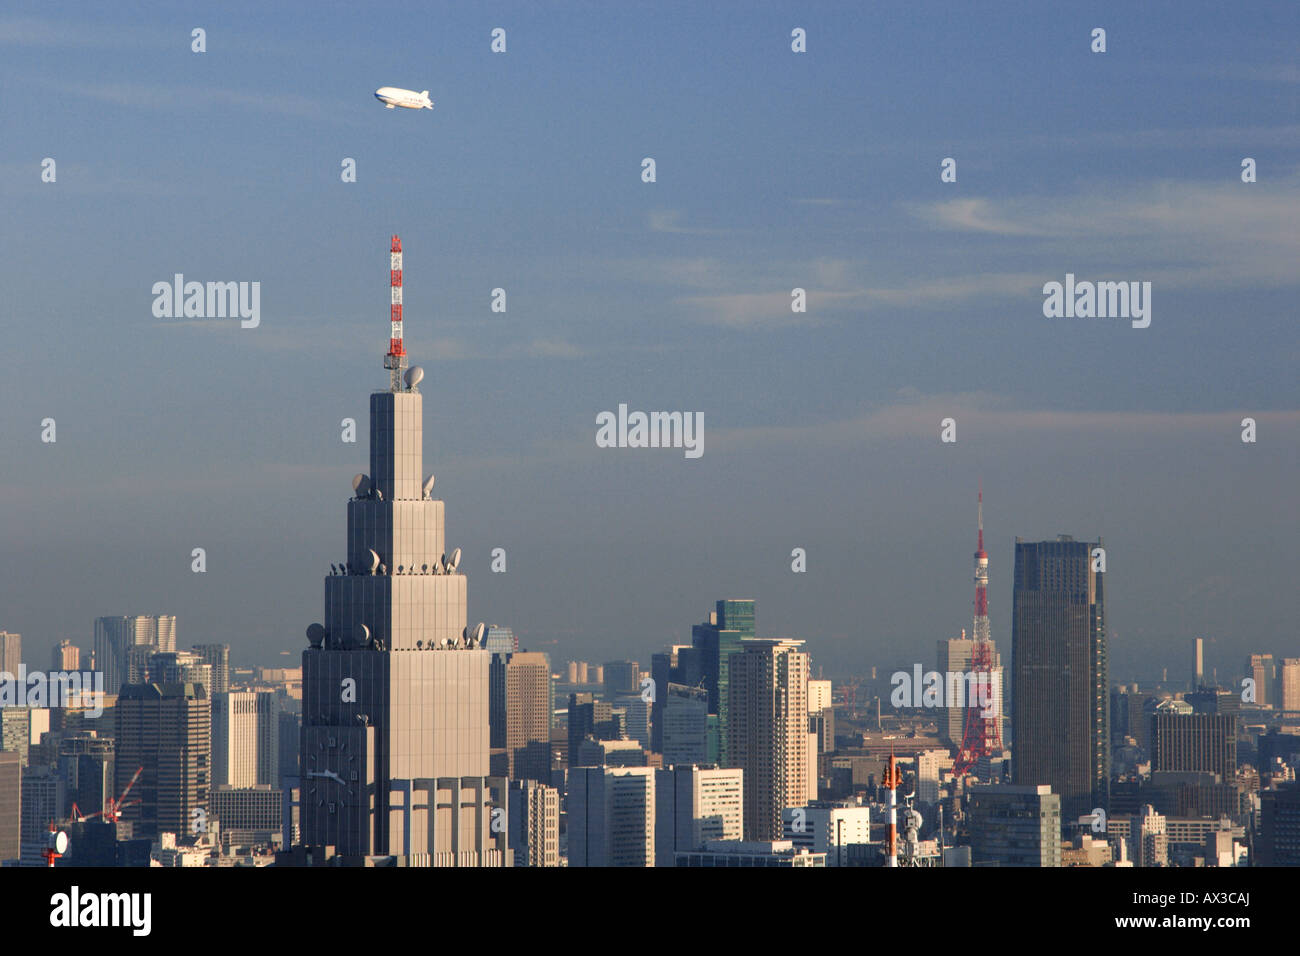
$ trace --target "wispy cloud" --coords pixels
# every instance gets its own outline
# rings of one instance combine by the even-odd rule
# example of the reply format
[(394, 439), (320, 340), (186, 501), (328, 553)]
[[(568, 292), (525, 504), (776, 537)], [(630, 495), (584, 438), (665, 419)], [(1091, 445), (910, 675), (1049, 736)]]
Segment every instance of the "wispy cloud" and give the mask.
[(1284, 179), (1249, 184), (1240, 182), (1237, 170), (1229, 169), (1222, 184), (1159, 182), (1117, 193), (1113, 190), (995, 200), (985, 198), (952, 200), (909, 206), (915, 217), (939, 230), (1070, 241), (1078, 256), (1120, 254), (1131, 259), (1144, 278), (1162, 277), (1196, 285), (1270, 281), (1292, 286), (1297, 280), (1295, 264), (1300, 255), (1300, 180), (1290, 174)]
[(1015, 406), (1004, 396), (983, 392), (924, 395), (911, 388), (900, 389), (895, 400), (846, 419), (806, 424), (711, 429), (710, 439), (715, 449), (738, 450), (748, 448), (767, 450), (778, 444), (797, 444), (807, 448), (832, 446), (849, 447), (874, 441), (931, 436), (938, 442), (940, 420), (954, 416), (966, 433), (1015, 436), (1045, 430), (1059, 433), (1090, 432), (1106, 434), (1167, 434), (1178, 431), (1212, 433), (1234, 441), (1243, 417), (1250, 415), (1263, 427), (1293, 430), (1300, 426), (1300, 409), (1268, 411), (1168, 412), (1118, 411), (1063, 411)]
[(652, 232), (692, 235), (719, 235), (726, 234), (724, 230), (685, 226), (682, 221), (685, 214), (680, 210), (661, 210), (649, 212), (648, 217), (648, 227)]

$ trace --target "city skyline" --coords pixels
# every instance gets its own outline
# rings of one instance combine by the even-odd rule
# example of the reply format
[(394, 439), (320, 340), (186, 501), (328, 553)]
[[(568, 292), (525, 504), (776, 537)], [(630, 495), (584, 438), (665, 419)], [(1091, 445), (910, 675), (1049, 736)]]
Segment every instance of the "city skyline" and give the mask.
[[(974, 485), (984, 479), (992, 632), (1008, 634), (1014, 541), (1069, 533), (1106, 542), (1117, 584), (1108, 593), (1114, 672), (1148, 680), (1184, 660), (1186, 639), (1204, 637), (1207, 673), (1263, 649), (1279, 654), (1297, 611), (1286, 542), (1296, 536), (1295, 266), (1300, 195), (1289, 4), (1269, 3), (1245, 19), (1210, 7), (1098, 5), (1110, 48), (1090, 52), (1091, 19), (1035, 9), (917, 8), (917, 17), (835, 7), (726, 13), (667, 5), (650, 32), (634, 10), (508, 11), (509, 52), (495, 55), (481, 14), (406, 7), (402, 40), (358, 10), (313, 19), (237, 3), (207, 17), (208, 51), (192, 52), (188, 13), (124, 23), (89, 5), (62, 21), (21, 4), (0, 20), (6, 131), (29, 151), (6, 159), (0, 184), (11, 226), (0, 239), (10, 343), (6, 382), (3, 534), (20, 545), (0, 557), (0, 627), (20, 633), (42, 661), (59, 639), (85, 646), (92, 620), (110, 614), (174, 613), (188, 644), (230, 643), (236, 659), (269, 665), (297, 652), (302, 620), (331, 554), (329, 495), (352, 478), (358, 446), (339, 440), (346, 417), (365, 443), (365, 408), (345, 385), (369, 374), (389, 316), (378, 243), (395, 231), (407, 239), (408, 352), (429, 374), (429, 467), (460, 504), (452, 531), (477, 578), (475, 618), (515, 628), (522, 646), (558, 657), (637, 658), (687, 638), (680, 615), (720, 594), (748, 594), (764, 605), (762, 636), (807, 639), (828, 674), (919, 658), (970, 620), (965, 537)], [(199, 281), (260, 282), (261, 323), (157, 318), (150, 288), (178, 274)], [(596, 416), (622, 405), (702, 415), (704, 455), (597, 445)], [(1151, 324), (1045, 317), (1042, 287), (1066, 279), (1150, 282)], [(390, 81), (432, 91), (434, 111), (384, 111), (371, 92)], [(179, 107), (190, 117), (183, 136), (157, 137)], [(790, 50), (794, 25), (808, 30), (807, 53)], [(793, 288), (808, 290), (808, 312), (791, 312)], [(1257, 421), (1257, 443), (1240, 441), (1243, 417)], [(940, 442), (940, 422), (956, 419), (956, 443)], [(792, 549), (806, 550), (807, 572), (791, 572)], [(57, 180), (41, 182), (42, 158), (58, 162)], [(505, 549), (507, 573), (491, 572), (493, 548)], [(48, 361), (50, 327), (58, 330), (57, 372)], [(657, 159), (656, 182), (640, 179), (645, 156)], [(44, 419), (57, 421), (57, 442), (41, 442)], [(1242, 158), (1258, 163), (1257, 180), (1242, 182)], [(944, 158), (957, 160), (956, 182), (940, 179)], [(347, 157), (357, 161), (356, 183), (339, 179)], [(191, 572), (193, 548), (205, 549), (206, 571)]]
[[(1064, 11), (1031, 2), (705, 5), (679, 0), (479, 6), (399, 0), (383, 9), (279, 4), (47, 8), (23, 0), (0, 15), (0, 127), (16, 147), (0, 159), (0, 275), (6, 331), (0, 494), (0, 866), (68, 885), (48, 897), (50, 928), (126, 925), (139, 937), (180, 916), (171, 881), (128, 893), (93, 892), (78, 868), (194, 868), (357, 870), (340, 893), (376, 888), (370, 869), (1177, 868), (1180, 874), (1101, 878), (1079, 911), (1106, 908), (1116, 927), (1169, 926), (1250, 927), (1257, 867), (1300, 865), (1300, 655), (1290, 542), (1300, 535), (1300, 269), (1300, 6), (1265, 0), (1245, 14), (1197, 0), (1105, 1)], [(364, 912), (268, 895), (273, 919), (296, 934), (375, 926)], [(941, 883), (918, 912), (963, 905)]]

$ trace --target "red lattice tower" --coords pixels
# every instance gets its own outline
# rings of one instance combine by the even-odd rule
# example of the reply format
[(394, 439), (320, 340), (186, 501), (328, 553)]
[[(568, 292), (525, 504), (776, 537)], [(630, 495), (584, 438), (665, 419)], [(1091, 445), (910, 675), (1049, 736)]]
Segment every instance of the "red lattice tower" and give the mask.
[[(992, 756), (1002, 752), (1000, 725), (1001, 697), (999, 686), (993, 682), (995, 666), (991, 641), (987, 599), (988, 557), (984, 549), (982, 517), (982, 482), (978, 497), (978, 542), (975, 557), (975, 607), (972, 655), (969, 671), (975, 679), (966, 683), (968, 697), (964, 728), (963, 741), (954, 764), (954, 772), (958, 777), (968, 773), (976, 764), (981, 756)], [(977, 703), (971, 707), (971, 695)], [(979, 701), (987, 702), (987, 707), (979, 705)]]

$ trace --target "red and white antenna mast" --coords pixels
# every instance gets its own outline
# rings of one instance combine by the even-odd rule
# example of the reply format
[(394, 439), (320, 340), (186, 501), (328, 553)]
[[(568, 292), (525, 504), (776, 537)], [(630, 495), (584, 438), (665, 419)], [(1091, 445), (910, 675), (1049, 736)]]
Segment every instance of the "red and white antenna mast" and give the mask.
[(977, 550), (974, 556), (975, 562), (975, 589), (973, 638), (977, 643), (990, 641), (990, 629), (988, 615), (987, 593), (988, 575), (988, 557), (984, 548), (982, 514), (982, 482), (980, 481), (978, 496), (978, 533)]
[(977, 701), (967, 700), (963, 741), (954, 764), (954, 773), (960, 776), (970, 771), (982, 756), (994, 756), (1002, 751), (1001, 731), (1001, 673), (994, 663), (987, 603), (988, 557), (984, 549), (982, 515), (982, 480), (978, 495), (978, 535), (975, 559), (975, 588), (973, 642), (970, 672), (976, 675), (973, 683), (968, 682), (967, 687), (978, 694)]
[(396, 393), (403, 389), (402, 376), (408, 362), (403, 340), (402, 297), (402, 252), (400, 236), (393, 235), (391, 240), (390, 261), (391, 309), (390, 313), (391, 327), (389, 351), (385, 357), (384, 367), (391, 370), (390, 379), (390, 390)]

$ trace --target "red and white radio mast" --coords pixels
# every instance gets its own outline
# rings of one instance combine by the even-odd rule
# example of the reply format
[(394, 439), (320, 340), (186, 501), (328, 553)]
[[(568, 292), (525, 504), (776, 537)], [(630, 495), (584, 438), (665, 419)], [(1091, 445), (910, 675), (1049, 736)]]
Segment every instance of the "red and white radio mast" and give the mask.
[(988, 615), (987, 591), (988, 577), (988, 556), (984, 549), (982, 515), (982, 481), (978, 496), (978, 541), (975, 556), (975, 586), (973, 644), (970, 672), (975, 675), (973, 683), (967, 683), (968, 691), (977, 694), (976, 701), (986, 701), (987, 708), (967, 699), (963, 741), (954, 764), (954, 772), (958, 777), (968, 773), (982, 756), (992, 756), (1002, 752), (1000, 727), (1001, 687), (993, 681), (995, 668)]
[(390, 387), (393, 392), (401, 391), (403, 370), (407, 367), (408, 362), (403, 340), (402, 299), (402, 253), (400, 236), (393, 235), (391, 241), (390, 260), (391, 308), (390, 316), (391, 322), (390, 347), (384, 362), (384, 367), (391, 370)]

